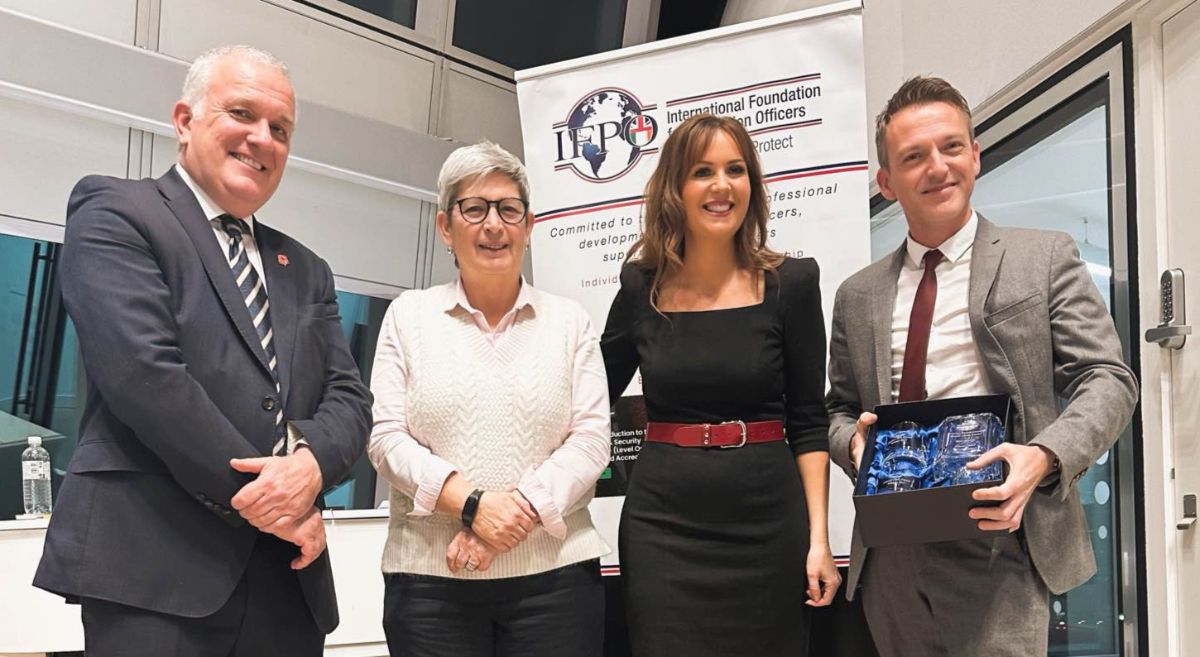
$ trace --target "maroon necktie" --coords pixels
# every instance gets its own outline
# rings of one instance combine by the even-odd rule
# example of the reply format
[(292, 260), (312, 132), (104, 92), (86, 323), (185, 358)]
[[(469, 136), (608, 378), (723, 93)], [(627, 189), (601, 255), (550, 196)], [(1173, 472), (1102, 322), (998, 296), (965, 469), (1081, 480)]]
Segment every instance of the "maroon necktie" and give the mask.
[(918, 286), (911, 312), (903, 363), (899, 394), (899, 402), (924, 400), (927, 396), (925, 379), (927, 355), (933, 314), (937, 293), (936, 265), (943, 259), (943, 254), (938, 250), (934, 249), (927, 252), (923, 258), (924, 274)]

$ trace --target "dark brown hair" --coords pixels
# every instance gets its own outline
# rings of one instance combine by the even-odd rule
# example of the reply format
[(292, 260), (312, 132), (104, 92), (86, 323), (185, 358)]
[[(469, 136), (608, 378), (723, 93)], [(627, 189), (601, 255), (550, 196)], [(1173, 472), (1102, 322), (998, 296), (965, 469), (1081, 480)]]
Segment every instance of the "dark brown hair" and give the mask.
[(889, 100), (884, 109), (875, 119), (875, 141), (878, 160), (882, 168), (887, 169), (889, 165), (886, 144), (886, 129), (892, 118), (902, 110), (912, 106), (938, 102), (946, 103), (960, 110), (966, 116), (970, 139), (974, 141), (975, 136), (971, 118), (971, 110), (966, 100), (960, 92), (944, 79), (930, 76), (916, 76), (905, 81)]
[(718, 131), (723, 132), (734, 140), (745, 162), (751, 190), (746, 217), (732, 239), (737, 266), (756, 273), (775, 270), (785, 257), (767, 247), (768, 200), (761, 167), (753, 142), (741, 123), (731, 117), (720, 117), (705, 113), (693, 116), (676, 127), (663, 146), (656, 168), (646, 185), (642, 235), (629, 251), (630, 260), (639, 267), (654, 274), (650, 295), (651, 304), (657, 309), (657, 296), (662, 282), (682, 267), (685, 248), (686, 211), (682, 202), (681, 190), (691, 169), (701, 158)]

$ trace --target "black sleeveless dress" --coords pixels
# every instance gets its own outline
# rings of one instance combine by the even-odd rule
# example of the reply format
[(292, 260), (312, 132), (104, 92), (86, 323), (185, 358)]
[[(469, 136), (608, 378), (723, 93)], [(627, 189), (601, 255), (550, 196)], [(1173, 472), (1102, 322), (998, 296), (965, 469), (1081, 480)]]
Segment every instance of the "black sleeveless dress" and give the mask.
[(788, 440), (749, 445), (736, 449), (683, 448), (663, 443), (643, 443), (624, 502), (618, 544), (632, 654), (639, 657), (693, 657), (739, 655), (762, 657), (807, 655), (809, 610), (806, 604), (806, 561), (809, 537), (805, 497), (794, 456), (828, 448), (824, 393), (826, 347), (816, 261), (790, 258), (766, 278), (764, 301), (755, 306), (711, 311), (658, 313), (649, 304), (650, 275), (627, 263), (601, 341), (612, 400), (616, 400), (640, 365), (649, 420), (689, 423), (784, 420)]

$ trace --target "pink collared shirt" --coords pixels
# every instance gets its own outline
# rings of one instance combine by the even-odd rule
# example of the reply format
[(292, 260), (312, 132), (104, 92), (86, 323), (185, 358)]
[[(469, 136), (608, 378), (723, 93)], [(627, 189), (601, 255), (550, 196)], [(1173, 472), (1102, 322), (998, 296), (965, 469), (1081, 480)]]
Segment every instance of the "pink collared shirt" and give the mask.
[[(607, 382), (596, 334), (586, 317), (573, 340), (575, 347), (572, 370), (572, 418), (568, 435), (561, 446), (539, 465), (523, 473), (516, 488), (536, 510), (546, 531), (557, 539), (565, 538), (567, 529), (562, 517), (593, 488), (597, 475), (610, 461), (610, 426)], [(426, 516), (433, 513), (445, 482), (459, 468), (434, 453), (411, 435), (407, 419), (407, 392), (408, 378), (403, 357), (399, 350), (399, 330), (395, 321), (385, 321), (379, 338), (372, 378), (374, 424), (368, 448), (369, 457), (379, 473), (394, 487), (415, 501), (411, 516)], [(479, 330), (494, 347), (503, 341), (517, 321), (535, 321), (538, 310), (532, 302), (528, 284), (523, 279), (515, 304), (493, 328), (489, 326), (483, 313), (470, 305), (460, 279), (455, 285), (454, 301), (445, 307), (447, 314), (459, 307), (470, 314)]]

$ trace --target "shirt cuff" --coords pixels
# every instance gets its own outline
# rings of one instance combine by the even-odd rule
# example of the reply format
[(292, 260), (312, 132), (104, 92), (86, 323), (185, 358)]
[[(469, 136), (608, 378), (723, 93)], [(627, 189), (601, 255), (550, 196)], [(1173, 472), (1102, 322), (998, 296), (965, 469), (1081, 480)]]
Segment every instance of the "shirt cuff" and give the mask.
[(562, 540), (566, 538), (567, 528), (560, 511), (554, 503), (550, 492), (538, 479), (534, 470), (529, 470), (521, 479), (517, 487), (518, 492), (523, 495), (538, 514), (542, 525), (546, 532), (555, 538)]
[(293, 424), (290, 421), (286, 423), (287, 435), (287, 454), (291, 454), (295, 452), (296, 448), (302, 446), (309, 447), (309, 444), (301, 431)]
[(446, 481), (456, 470), (452, 465), (442, 459), (432, 459), (426, 467), (420, 478), (414, 499), (414, 509), (406, 515), (417, 517), (432, 515), (436, 509), (437, 502)]
[(1035, 442), (1031, 445), (1042, 449), (1052, 459), (1052, 468), (1050, 473), (1038, 484), (1038, 488), (1049, 489), (1056, 487), (1061, 480), (1061, 462), (1057, 454), (1052, 450), (1044, 445)]

